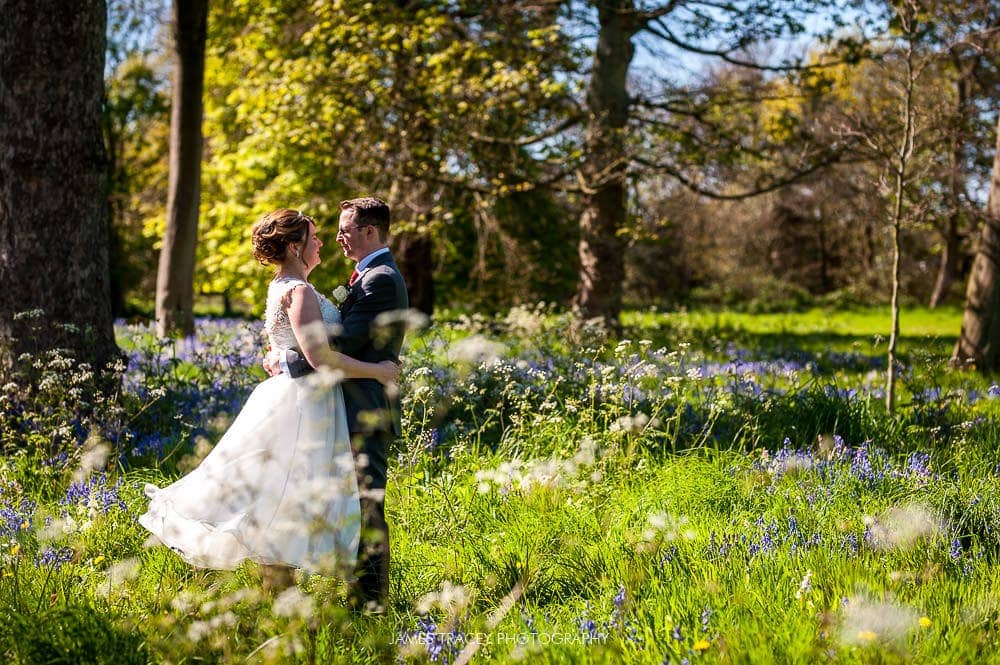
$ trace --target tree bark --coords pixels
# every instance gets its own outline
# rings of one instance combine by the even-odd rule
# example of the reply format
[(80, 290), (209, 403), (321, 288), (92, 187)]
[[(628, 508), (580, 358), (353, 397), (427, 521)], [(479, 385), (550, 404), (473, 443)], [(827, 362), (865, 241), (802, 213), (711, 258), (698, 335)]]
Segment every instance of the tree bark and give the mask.
[(890, 413), (894, 412), (896, 393), (896, 352), (900, 331), (900, 283), (901, 233), (906, 211), (904, 200), (914, 149), (915, 125), (914, 97), (918, 73), (914, 65), (916, 8), (912, 6), (904, 6), (897, 13), (906, 40), (905, 55), (905, 86), (903, 92), (903, 134), (892, 167), (894, 177), (893, 208), (891, 223), (893, 253), (891, 283), (891, 332), (888, 345), (887, 358), (886, 408)]
[[(14, 364), (22, 353), (36, 354), (54, 349), (68, 349), (79, 360), (99, 370), (117, 357), (110, 302), (108, 255), (109, 208), (107, 159), (102, 132), (103, 75), (106, 39), (106, 3), (102, 0), (80, 0), (70, 9), (60, 0), (0, 1), (0, 163), (0, 356), (5, 349), (9, 354), (0, 363), (0, 376), (14, 376)], [(16, 316), (28, 310), (37, 310), (31, 317)]]
[(997, 137), (997, 147), (993, 161), (991, 182), (984, 224), (981, 233), (967, 288), (965, 310), (960, 335), (953, 352), (952, 363), (963, 367), (974, 367), (985, 374), (1000, 370), (1000, 317), (997, 312), (1000, 307), (1000, 226), (1000, 118), (998, 118)]
[(160, 337), (178, 334), (189, 336), (194, 333), (193, 306), (194, 295), (193, 282), (200, 198), (204, 72), (208, 6), (206, 0), (173, 0), (173, 29), (177, 60), (174, 69), (171, 121), (169, 177), (166, 227), (158, 265), (156, 303), (157, 330)]
[(433, 314), (435, 301), (434, 266), (434, 246), (433, 237), (426, 229), (427, 225), (417, 221), (433, 207), (425, 203), (428, 189), (426, 183), (400, 178), (395, 180), (389, 194), (389, 202), (391, 206), (394, 225), (398, 225), (405, 230), (393, 234), (394, 255), (406, 285), (411, 306), (429, 316)]
[(589, 114), (587, 122), (585, 160), (582, 171), (583, 207), (580, 219), (580, 239), (578, 247), (580, 263), (579, 285), (574, 301), (574, 312), (579, 320), (598, 319), (613, 332), (618, 330), (621, 307), (625, 244), (620, 234), (626, 223), (628, 157), (625, 132), (629, 115), (629, 97), (627, 91), (627, 75), (634, 53), (631, 39), (638, 27), (633, 0), (617, 0), (599, 4), (598, 13), (600, 26), (586, 99)]

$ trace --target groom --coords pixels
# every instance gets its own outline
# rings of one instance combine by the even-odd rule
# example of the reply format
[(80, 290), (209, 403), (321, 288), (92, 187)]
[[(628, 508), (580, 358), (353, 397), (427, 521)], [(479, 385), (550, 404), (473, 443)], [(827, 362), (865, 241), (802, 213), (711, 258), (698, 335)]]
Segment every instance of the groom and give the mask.
[[(383, 200), (368, 197), (343, 201), (340, 205), (339, 229), (336, 238), (346, 256), (357, 263), (349, 282), (348, 295), (341, 305), (342, 331), (329, 339), (333, 347), (351, 357), (368, 362), (392, 360), (398, 363), (404, 328), (399, 315), (409, 307), (407, 289), (387, 245), (391, 210)], [(361, 500), (362, 528), (358, 554), (357, 579), (350, 592), (349, 601), (353, 609), (382, 612), (387, 608), (389, 571), (389, 530), (385, 517), (384, 502), (387, 474), (387, 450), (392, 440), (401, 435), (400, 414), (397, 394), (389, 394), (384, 385), (372, 379), (351, 379), (342, 383)], [(289, 373), (296, 378), (313, 370), (303, 358), (289, 364)]]

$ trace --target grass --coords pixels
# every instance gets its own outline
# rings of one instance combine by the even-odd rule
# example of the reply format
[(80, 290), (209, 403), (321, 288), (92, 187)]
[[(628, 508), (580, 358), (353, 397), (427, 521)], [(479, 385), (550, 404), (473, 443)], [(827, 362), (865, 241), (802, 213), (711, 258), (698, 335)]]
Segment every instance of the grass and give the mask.
[(612, 663), (1000, 662), (991, 645), (998, 639), (1000, 585), (992, 573), (1000, 548), (1000, 479), (995, 448), (1000, 422), (990, 380), (948, 369), (946, 361), (960, 318), (959, 311), (906, 310), (900, 409), (891, 415), (882, 406), (881, 326), (886, 309), (783, 315), (739, 315), (725, 312), (631, 313), (626, 320), (630, 343), (603, 342), (597, 332), (576, 343), (559, 315), (522, 309), (500, 319), (468, 318), (411, 335), (407, 351), (405, 437), (396, 450), (386, 502), (392, 531), (392, 604), (386, 617), (356, 617), (345, 610), (341, 582), (313, 575), (281, 595), (265, 592), (254, 564), (230, 573), (193, 570), (164, 547), (148, 547), (135, 518), (145, 508), (140, 485), (178, 477), (178, 461), (198, 436), (214, 441), (258, 374), (253, 330), (214, 321), (198, 345), (167, 348), (138, 327), (119, 329), (131, 357), (127, 398), (112, 442), (119, 463), (109, 473), (72, 486), (78, 452), (57, 463), (25, 447), (0, 461), (0, 611), (18, 620), (0, 627), (0, 652), (15, 662), (86, 662), (454, 662), (463, 649), (476, 650), (471, 662)]

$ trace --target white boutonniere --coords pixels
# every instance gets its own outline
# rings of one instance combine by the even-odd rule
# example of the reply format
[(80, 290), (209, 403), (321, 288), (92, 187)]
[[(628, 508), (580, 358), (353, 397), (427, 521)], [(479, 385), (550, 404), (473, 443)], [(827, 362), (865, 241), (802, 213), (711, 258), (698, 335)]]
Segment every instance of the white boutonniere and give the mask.
[(332, 295), (336, 302), (339, 304), (343, 303), (347, 298), (349, 294), (349, 291), (347, 287), (343, 285), (339, 285), (332, 293)]

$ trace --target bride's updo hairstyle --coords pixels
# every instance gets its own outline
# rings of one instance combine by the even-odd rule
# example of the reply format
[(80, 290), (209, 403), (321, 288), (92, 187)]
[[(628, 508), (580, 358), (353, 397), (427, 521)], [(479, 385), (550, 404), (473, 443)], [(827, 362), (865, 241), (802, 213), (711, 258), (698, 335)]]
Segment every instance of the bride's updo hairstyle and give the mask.
[(315, 223), (313, 219), (296, 210), (286, 209), (278, 209), (262, 217), (252, 228), (252, 244), (254, 257), (263, 265), (274, 264), (280, 264), (287, 259), (290, 244), (303, 242), (307, 237), (310, 222)]

